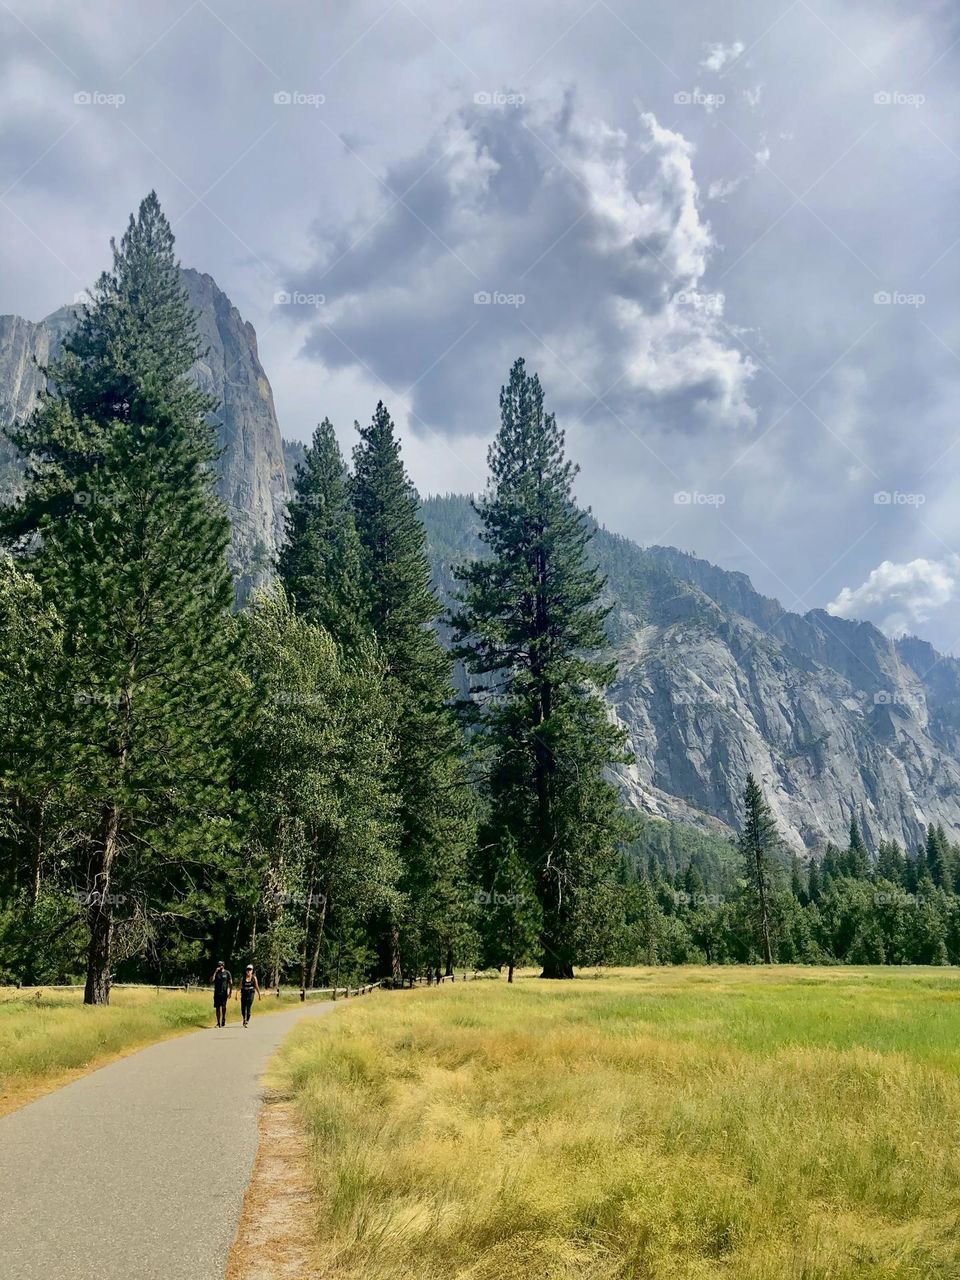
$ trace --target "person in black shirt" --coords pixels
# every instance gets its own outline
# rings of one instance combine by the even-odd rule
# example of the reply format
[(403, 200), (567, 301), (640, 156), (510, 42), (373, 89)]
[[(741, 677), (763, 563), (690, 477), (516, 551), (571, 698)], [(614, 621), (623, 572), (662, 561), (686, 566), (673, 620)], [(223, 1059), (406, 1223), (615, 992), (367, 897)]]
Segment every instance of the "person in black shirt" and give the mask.
[(227, 1001), (229, 1000), (233, 987), (232, 976), (226, 968), (223, 960), (219, 961), (211, 980), (213, 984), (214, 1004), (218, 1028), (225, 1026)]
[(254, 995), (259, 999), (261, 995), (258, 981), (254, 972), (253, 964), (248, 964), (241, 982), (240, 995), (241, 1010), (244, 1028), (249, 1023)]

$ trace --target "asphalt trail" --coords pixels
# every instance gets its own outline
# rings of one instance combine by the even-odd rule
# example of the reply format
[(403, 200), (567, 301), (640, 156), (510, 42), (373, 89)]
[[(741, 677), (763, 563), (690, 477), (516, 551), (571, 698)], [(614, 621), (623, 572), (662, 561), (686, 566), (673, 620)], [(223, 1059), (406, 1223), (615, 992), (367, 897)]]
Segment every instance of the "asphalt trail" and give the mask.
[(238, 1002), (230, 1001), (228, 1026), (221, 1031), (214, 1027), (156, 1044), (91, 1073), (0, 1120), (0, 1276), (5, 1280), (222, 1280), (257, 1148), (257, 1123), (262, 1097), (260, 1080), (269, 1058), (297, 1020), (324, 1015), (337, 1006), (324, 1002), (281, 1013), (261, 1014), (267, 995), (246, 1030), (241, 1027)]

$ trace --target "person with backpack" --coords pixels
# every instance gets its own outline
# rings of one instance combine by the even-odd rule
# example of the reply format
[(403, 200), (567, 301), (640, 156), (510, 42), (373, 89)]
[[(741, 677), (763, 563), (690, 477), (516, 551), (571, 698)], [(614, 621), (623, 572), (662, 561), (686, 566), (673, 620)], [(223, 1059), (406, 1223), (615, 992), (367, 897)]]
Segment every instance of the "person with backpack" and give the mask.
[(220, 960), (211, 979), (213, 986), (214, 1005), (216, 1017), (216, 1024), (218, 1028), (225, 1026), (227, 1003), (233, 989), (233, 982), (231, 973), (225, 968), (225, 962)]
[(250, 1019), (254, 994), (258, 999), (262, 998), (257, 978), (252, 964), (247, 964), (240, 986), (240, 999), (243, 1027), (247, 1026)]

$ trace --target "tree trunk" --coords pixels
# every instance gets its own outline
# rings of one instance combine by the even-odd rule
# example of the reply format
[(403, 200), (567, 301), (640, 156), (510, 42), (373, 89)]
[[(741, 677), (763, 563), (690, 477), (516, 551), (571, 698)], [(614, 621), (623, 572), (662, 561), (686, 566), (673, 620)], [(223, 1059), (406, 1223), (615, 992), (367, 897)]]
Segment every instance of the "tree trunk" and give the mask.
[(310, 988), (314, 987), (325, 925), (325, 918), (327, 907), (327, 896), (324, 895), (318, 920), (316, 937), (308, 974)]
[(119, 811), (115, 805), (109, 805), (104, 813), (101, 851), (92, 871), (90, 893), (91, 899), (88, 905), (90, 936), (88, 951), (84, 1003), (90, 1005), (108, 1005), (110, 992), (110, 971), (113, 917), (113, 896), (111, 890), (111, 873), (117, 850), (119, 827)]
[(306, 990), (309, 938), (310, 916), (313, 894), (314, 877), (312, 867), (311, 872), (305, 906), (304, 923), (304, 933), (301, 963), (301, 992)]
[(391, 969), (393, 981), (402, 981), (402, 968), (400, 959), (399, 940), (399, 931), (395, 923), (393, 924), (390, 931)]
[(448, 946), (446, 952), (445, 977), (452, 977), (453, 973), (453, 955), (452, 948)]

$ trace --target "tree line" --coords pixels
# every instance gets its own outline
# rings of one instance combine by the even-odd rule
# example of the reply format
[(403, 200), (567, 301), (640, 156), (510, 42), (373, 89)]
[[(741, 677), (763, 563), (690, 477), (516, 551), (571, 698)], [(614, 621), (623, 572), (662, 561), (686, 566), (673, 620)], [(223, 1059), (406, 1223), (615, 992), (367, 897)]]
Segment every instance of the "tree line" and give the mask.
[(925, 842), (908, 852), (895, 841), (882, 840), (871, 852), (854, 817), (845, 848), (829, 843), (806, 863), (786, 850), (760, 786), (750, 775), (744, 791), (741, 833), (736, 843), (707, 837), (664, 823), (648, 824), (622, 861), (619, 874), (625, 919), (616, 921), (603, 961), (621, 963), (960, 964), (960, 845), (951, 842), (942, 826), (930, 824)]
[[(572, 496), (576, 471), (538, 380), (518, 359), (502, 389), (487, 490), (474, 504), (482, 551), (450, 569), (455, 606), (444, 612), (433, 589), (418, 497), (405, 468), (393, 420), (382, 402), (358, 435), (348, 468), (329, 420), (322, 421), (296, 470), (274, 581), (238, 608), (227, 561), (230, 521), (216, 494), (216, 407), (189, 376), (202, 351), (165, 218), (154, 193), (143, 201), (54, 363), (35, 413), (7, 433), (26, 465), (22, 493), (0, 511), (0, 982), (84, 981), (87, 1003), (108, 1003), (112, 980), (183, 981), (206, 974), (215, 953), (251, 956), (268, 981), (335, 986), (377, 975), (399, 983), (428, 969), (537, 963), (546, 978), (570, 978), (576, 964), (768, 961), (941, 962), (960, 959), (960, 853), (935, 829), (921, 858), (884, 845), (872, 861), (859, 838), (805, 869), (786, 866), (762, 791), (751, 778), (738, 850), (693, 851), (669, 873), (607, 776), (626, 748), (602, 698), (612, 674), (601, 578), (589, 553), (593, 525)], [(466, 674), (470, 696), (455, 695), (454, 660)]]

